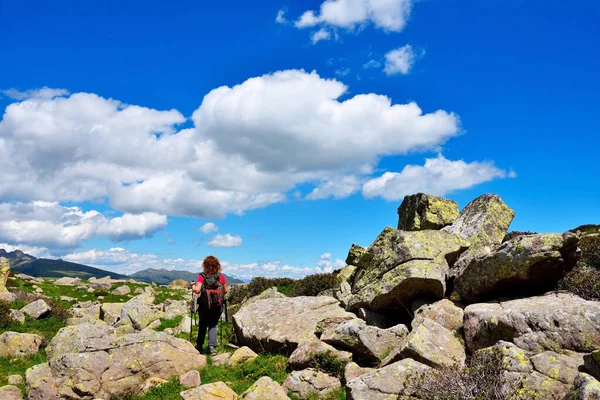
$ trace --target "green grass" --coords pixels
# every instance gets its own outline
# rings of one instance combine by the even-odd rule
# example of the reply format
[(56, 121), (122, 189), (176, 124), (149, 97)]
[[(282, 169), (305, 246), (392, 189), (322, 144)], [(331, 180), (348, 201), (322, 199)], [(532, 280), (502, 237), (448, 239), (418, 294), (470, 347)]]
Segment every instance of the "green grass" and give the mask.
[[(178, 316), (174, 318), (169, 320), (161, 320), (161, 325), (154, 330), (160, 332), (161, 332), (169, 328), (174, 328), (178, 326), (181, 322), (183, 320), (184, 316)], [(189, 338), (189, 333), (188, 335), (188, 340)]]
[[(342, 387), (333, 391), (329, 393), (324, 397), (319, 397), (318, 393), (313, 393), (306, 398), (306, 400), (346, 400), (346, 391), (344, 387)], [(298, 400), (297, 396), (294, 396), (292, 392), (288, 392), (288, 396), (292, 400)]]
[[(10, 358), (0, 357), (0, 386), (8, 385), (8, 376), (13, 375), (21, 375), (24, 379), (26, 370), (32, 366), (46, 362), (46, 355), (44, 350), (41, 350), (37, 353), (27, 357)], [(25, 382), (19, 386), (24, 394), (25, 387)]]
[(289, 297), (290, 295), (291, 297), (291, 289), (292, 289), (291, 285), (287, 285), (285, 286), (277, 286), (277, 291)]
[[(217, 330), (217, 353), (229, 352), (233, 351), (231, 347), (226, 344), (230, 343), (236, 343), (236, 338), (233, 326), (231, 322), (220, 321)], [(196, 346), (196, 342), (198, 334), (198, 327), (193, 325), (191, 338), (192, 337), (191, 343)], [(183, 334), (176, 335), (176, 337), (184, 339), (190, 341), (190, 333), (181, 333)], [(208, 331), (204, 341), (203, 348), (205, 348), (208, 346)]]
[(184, 386), (179, 383), (179, 379), (176, 377), (172, 377), (168, 382), (161, 385), (150, 390), (146, 394), (132, 397), (130, 400), (181, 400), (180, 392), (187, 390)]
[(176, 289), (172, 289), (164, 287), (155, 287), (156, 293), (156, 297), (155, 304), (165, 303), (163, 302), (168, 299), (175, 300), (183, 300), (188, 299), (188, 295), (187, 291), (180, 290)]
[(56, 334), (60, 329), (66, 326), (66, 323), (62, 320), (53, 316), (36, 320), (26, 316), (25, 323), (21, 324), (17, 320), (5, 327), (0, 329), (0, 333), (7, 332), (29, 333), (36, 334), (43, 336), (46, 342), (49, 342)]

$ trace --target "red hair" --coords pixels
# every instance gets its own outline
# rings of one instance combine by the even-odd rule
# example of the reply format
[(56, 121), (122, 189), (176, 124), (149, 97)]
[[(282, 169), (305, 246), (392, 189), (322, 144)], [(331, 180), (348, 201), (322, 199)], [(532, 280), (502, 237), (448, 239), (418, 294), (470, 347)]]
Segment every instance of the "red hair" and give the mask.
[(204, 259), (203, 264), (203, 269), (205, 274), (210, 275), (215, 275), (221, 272), (221, 265), (219, 261), (216, 257), (212, 256), (209, 256)]

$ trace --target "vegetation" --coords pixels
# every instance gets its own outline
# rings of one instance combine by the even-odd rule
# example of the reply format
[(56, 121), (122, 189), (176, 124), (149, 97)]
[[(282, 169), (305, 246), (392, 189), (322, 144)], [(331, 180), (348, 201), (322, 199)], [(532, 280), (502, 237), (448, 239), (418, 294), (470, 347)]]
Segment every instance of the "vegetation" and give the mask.
[[(44, 349), (35, 354), (27, 357), (10, 358), (0, 357), (0, 387), (8, 384), (8, 376), (13, 375), (19, 375), (24, 376), (27, 369), (35, 365), (47, 362), (46, 361), (46, 355)], [(19, 386), (24, 393), (25, 388), (25, 383)]]
[(317, 274), (309, 275), (299, 280), (294, 281), (291, 287), (291, 296), (316, 296), (325, 290), (332, 289), (338, 286), (338, 282), (336, 276), (331, 273), (324, 273), (322, 274)]
[(180, 384), (178, 377), (172, 377), (168, 382), (161, 385), (152, 389), (145, 394), (137, 396), (133, 396), (130, 400), (181, 400), (180, 392), (187, 390), (183, 385)]
[(524, 231), (509, 231), (505, 236), (503, 240), (503, 243), (513, 239), (516, 237), (521, 236), (535, 235), (538, 232)]
[(128, 276), (119, 274), (80, 264), (68, 262), (59, 259), (57, 260), (43, 259), (42, 258), (22, 263), (12, 267), (15, 273), (23, 273), (31, 276), (40, 277), (51, 277), (55, 278), (66, 277), (78, 277), (82, 279), (88, 279), (92, 277), (99, 278), (109, 276), (113, 279), (129, 279)]
[(581, 225), (571, 230), (571, 232), (578, 232), (578, 231), (583, 234), (598, 233), (600, 233), (600, 224), (584, 224), (586, 225)]
[(578, 263), (576, 267), (571, 271), (562, 279), (558, 282), (557, 287), (558, 290), (565, 290), (585, 299), (590, 300), (600, 300), (600, 269), (590, 267), (583, 263)]
[(600, 234), (590, 234), (582, 237), (579, 243), (579, 246), (582, 252), (581, 255), (581, 262), (585, 263), (587, 266), (595, 268), (600, 270)]
[(339, 378), (343, 378), (344, 374), (345, 364), (333, 355), (331, 352), (328, 351), (324, 353), (317, 353), (310, 363), (310, 367), (328, 374)]
[(230, 292), (228, 295), (228, 301), (232, 304), (241, 304), (246, 299), (255, 296), (272, 287), (278, 287), (279, 291), (285, 294), (289, 292), (289, 288), (294, 282), (294, 280), (289, 278), (271, 278), (255, 277), (248, 284), (244, 285), (234, 286), (230, 288)]

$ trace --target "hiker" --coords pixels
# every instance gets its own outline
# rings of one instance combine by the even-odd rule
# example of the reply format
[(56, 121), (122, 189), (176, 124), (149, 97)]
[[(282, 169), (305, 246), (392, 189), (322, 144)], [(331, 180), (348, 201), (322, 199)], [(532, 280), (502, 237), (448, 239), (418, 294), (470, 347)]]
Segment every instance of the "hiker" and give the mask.
[(193, 292), (200, 295), (198, 299), (199, 328), (196, 347), (200, 353), (204, 353), (202, 346), (204, 342), (207, 329), (209, 343), (208, 350), (210, 354), (216, 354), (217, 338), (217, 325), (223, 311), (224, 297), (227, 291), (226, 282), (224, 275), (220, 273), (221, 269), (221, 265), (218, 259), (213, 256), (207, 256), (203, 262), (203, 272), (199, 274), (197, 281), (192, 288)]

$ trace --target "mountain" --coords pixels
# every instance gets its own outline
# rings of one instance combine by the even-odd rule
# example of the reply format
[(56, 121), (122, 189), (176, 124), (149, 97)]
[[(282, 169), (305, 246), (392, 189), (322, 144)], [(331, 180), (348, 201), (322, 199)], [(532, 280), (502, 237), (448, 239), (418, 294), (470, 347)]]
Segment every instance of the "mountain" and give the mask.
[(5, 249), (0, 249), (0, 256), (8, 259), (10, 264), (13, 268), (23, 263), (24, 263), (36, 260), (34, 256), (29, 255), (19, 250), (15, 250), (11, 252), (7, 252)]
[(128, 276), (80, 264), (64, 261), (60, 259), (57, 260), (41, 258), (15, 264), (11, 263), (11, 269), (15, 272), (22, 273), (36, 277), (78, 277), (82, 279), (88, 279), (92, 277), (99, 278), (109, 276), (114, 279), (129, 279)]
[[(153, 282), (160, 285), (168, 284), (174, 280), (178, 279), (182, 279), (188, 282), (197, 280), (198, 274), (193, 272), (177, 270), (153, 269), (145, 269), (131, 274), (130, 277), (140, 281)], [(244, 283), (244, 282), (234, 277), (224, 274), (228, 284), (235, 284)]]

